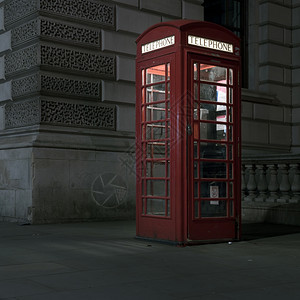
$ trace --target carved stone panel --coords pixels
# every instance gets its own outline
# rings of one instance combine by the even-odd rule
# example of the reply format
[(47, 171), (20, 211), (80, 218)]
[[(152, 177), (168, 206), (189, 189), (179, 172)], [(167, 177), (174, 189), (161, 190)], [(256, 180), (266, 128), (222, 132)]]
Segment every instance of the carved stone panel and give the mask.
[(6, 104), (5, 109), (5, 129), (20, 127), (37, 124), (40, 122), (40, 103), (38, 98), (37, 98), (24, 102)]
[(114, 6), (96, 1), (88, 0), (40, 0), (40, 10), (46, 12), (54, 14), (61, 15), (69, 17), (88, 21), (110, 26), (114, 26)]
[(54, 14), (81, 20), (100, 24), (108, 26), (114, 26), (115, 19), (114, 12), (114, 6), (109, 4), (91, 0), (13, 0), (5, 4), (5, 10), (4, 22), (6, 26), (32, 14), (39, 11), (50, 14)]
[(40, 87), (39, 84), (39, 76), (37, 73), (32, 75), (18, 79), (14, 80), (12, 80), (12, 96), (13, 98), (16, 97), (31, 93), (38, 92), (39, 92)]
[(78, 103), (70, 103), (51, 100), (42, 100), (38, 98), (35, 98), (30, 100), (16, 103), (10, 103), (5, 106), (5, 128), (7, 129), (27, 126), (41, 123), (43, 124), (67, 126), (85, 127), (94, 128), (115, 130), (115, 106), (93, 105)]
[(85, 97), (100, 98), (100, 82), (98, 82), (87, 80), (81, 80), (66, 78), (47, 75), (41, 75), (41, 90), (43, 93), (47, 92), (51, 93), (55, 93), (75, 96), (78, 97)]
[(40, 33), (42, 37), (62, 40), (68, 42), (78, 43), (83, 44), (87, 46), (93, 46), (100, 47), (100, 30), (94, 30), (75, 25), (71, 25), (60, 22), (47, 20), (48, 19), (41, 19), (41, 26), (40, 24), (41, 31)]
[(5, 74), (8, 75), (12, 73), (13, 73), (26, 70), (26, 71), (33, 67), (36, 67), (38, 64), (39, 50), (39, 46), (36, 44), (31, 46), (8, 54), (5, 58)]
[(114, 77), (115, 73), (115, 61), (114, 57), (109, 56), (100, 54), (95, 54), (87, 52), (77, 50), (62, 48), (55, 47), (51, 46), (43, 45), (41, 47), (41, 62), (42, 66), (54, 67), (61, 69), (66, 69), (72, 71), (77, 71), (84, 72), (111, 77)]
[(4, 12), (4, 21), (5, 25), (15, 22), (35, 12), (37, 13), (39, 0), (14, 0), (10, 2), (6, 1)]
[(11, 39), (12, 47), (14, 47), (20, 44), (31, 40), (34, 38), (38, 37), (39, 33), (39, 24), (38, 19), (35, 19), (28, 22), (12, 29), (11, 32)]
[(92, 105), (72, 103), (68, 103), (55, 101), (49, 101), (41, 100), (41, 122), (56, 125), (64, 125), (84, 127), (89, 127), (111, 129), (115, 130), (115, 107), (113, 106)]

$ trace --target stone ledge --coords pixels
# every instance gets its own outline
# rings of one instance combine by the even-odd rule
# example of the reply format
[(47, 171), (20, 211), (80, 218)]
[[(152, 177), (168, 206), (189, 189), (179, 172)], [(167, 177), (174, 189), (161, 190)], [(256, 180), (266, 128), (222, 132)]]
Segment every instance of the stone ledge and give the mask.
[(268, 223), (273, 223), (291, 225), (300, 226), (300, 203), (292, 204), (268, 203), (264, 203), (242, 202), (242, 216), (243, 222)]

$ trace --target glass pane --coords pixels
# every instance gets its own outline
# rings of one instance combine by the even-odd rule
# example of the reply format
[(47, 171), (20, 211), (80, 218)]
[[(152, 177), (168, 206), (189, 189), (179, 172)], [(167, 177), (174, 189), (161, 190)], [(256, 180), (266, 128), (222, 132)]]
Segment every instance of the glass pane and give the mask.
[(229, 197), (232, 198), (234, 197), (233, 182), (229, 182)]
[(198, 102), (194, 101), (194, 114), (193, 115), (195, 116), (193, 116), (195, 120), (198, 120), (199, 116), (198, 115)]
[(167, 92), (166, 99), (169, 100), (170, 98), (170, 83), (167, 83)]
[(233, 217), (234, 215), (234, 201), (232, 200), (231, 199), (229, 203), (230, 205), (229, 209), (230, 215), (230, 217)]
[(170, 63), (168, 63), (167, 66), (167, 80), (170, 80)]
[(158, 123), (146, 124), (146, 139), (149, 140), (156, 140), (165, 139), (166, 135), (165, 128), (165, 122), (156, 122)]
[(165, 200), (163, 199), (147, 199), (147, 209), (146, 214), (150, 215), (154, 215), (163, 216), (165, 215)]
[(194, 184), (194, 198), (198, 198), (199, 193), (198, 192), (198, 181), (195, 181)]
[(198, 90), (198, 83), (194, 83), (194, 99), (197, 100), (199, 99)]
[(223, 67), (216, 66), (204, 64), (201, 64), (200, 67), (200, 80), (204, 81), (208, 81), (222, 83), (226, 83), (227, 77), (227, 69)]
[(199, 218), (199, 201), (194, 201), (194, 218)]
[(232, 104), (233, 104), (233, 89), (231, 88), (229, 88), (229, 103)]
[(194, 143), (194, 158), (198, 158), (199, 157), (198, 154), (199, 153), (198, 150), (198, 144), (195, 140)]
[(198, 177), (198, 161), (194, 161), (194, 178), (197, 179)]
[(200, 84), (200, 100), (209, 101), (213, 101), (217, 102), (226, 103), (227, 101), (227, 92), (226, 94), (227, 88), (223, 86), (204, 84)]
[(165, 64), (161, 65), (154, 66), (150, 68), (146, 69), (146, 84), (150, 84), (158, 82), (165, 81)]
[(146, 121), (153, 121), (162, 120), (166, 118), (165, 109), (165, 102), (161, 103), (160, 103), (148, 105), (146, 107)]
[(144, 72), (145, 74), (144, 70), (143, 68), (142, 72), (141, 76), (142, 74), (142, 85), (144, 85)]
[(147, 88), (146, 102), (152, 102), (161, 101), (165, 100), (165, 84), (158, 84), (156, 85), (155, 85), (148, 87)]
[(227, 122), (226, 110), (226, 106), (222, 105), (210, 104), (205, 103), (201, 103), (200, 108), (200, 118), (203, 120), (208, 120), (220, 122)]
[(234, 178), (233, 168), (233, 164), (229, 164), (229, 178), (232, 179)]
[(226, 159), (226, 154), (227, 146), (222, 144), (208, 143), (202, 143), (200, 144), (201, 158), (221, 159)]
[(194, 80), (197, 80), (198, 78), (198, 63), (194, 63)]
[[(227, 197), (227, 183), (225, 182), (207, 181), (202, 181), (201, 184), (201, 197), (206, 198), (222, 198)], [(218, 197), (216, 197), (216, 192), (217, 194)]]
[(201, 165), (201, 170), (200, 174), (201, 178), (227, 178), (226, 165), (226, 163), (214, 162), (202, 162)]
[(147, 163), (146, 176), (149, 177), (165, 177), (166, 175), (166, 166), (165, 161), (148, 161)]
[(233, 107), (228, 107), (228, 120), (231, 124), (233, 121)]
[(165, 144), (164, 142), (160, 143), (154, 142), (152, 143), (148, 143), (147, 146), (147, 158), (164, 158), (165, 156)]
[(147, 180), (147, 196), (165, 196), (166, 192), (165, 189), (165, 180)]
[(226, 140), (227, 135), (226, 134), (226, 125), (218, 124), (214, 124), (201, 122), (200, 127), (200, 139), (215, 140)]
[(233, 70), (231, 69), (229, 69), (229, 84), (232, 85), (233, 85)]
[(201, 201), (201, 217), (226, 217), (227, 215), (227, 201), (225, 200), (212, 200), (210, 201)]

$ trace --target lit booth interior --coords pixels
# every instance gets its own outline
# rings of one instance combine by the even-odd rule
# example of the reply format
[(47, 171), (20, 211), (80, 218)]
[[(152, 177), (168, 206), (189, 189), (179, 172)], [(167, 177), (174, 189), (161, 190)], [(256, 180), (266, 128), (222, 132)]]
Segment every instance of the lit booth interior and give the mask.
[(239, 40), (233, 33), (222, 27), (208, 22), (178, 20), (155, 25), (144, 32), (137, 40), (136, 79), (136, 162), (137, 168), (136, 181), (137, 185), (136, 200), (136, 237), (170, 242), (183, 245), (206, 242), (236, 240), (240, 238), (241, 210), (240, 180), (240, 61)]

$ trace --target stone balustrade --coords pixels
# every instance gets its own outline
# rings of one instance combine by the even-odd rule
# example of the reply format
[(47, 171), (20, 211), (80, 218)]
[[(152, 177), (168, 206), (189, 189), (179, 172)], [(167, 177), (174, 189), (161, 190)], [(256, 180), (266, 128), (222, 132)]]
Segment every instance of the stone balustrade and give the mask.
[(285, 203), (300, 203), (300, 163), (295, 161), (280, 160), (276, 162), (268, 161), (243, 161), (241, 174), (242, 178), (242, 201), (247, 202)]

